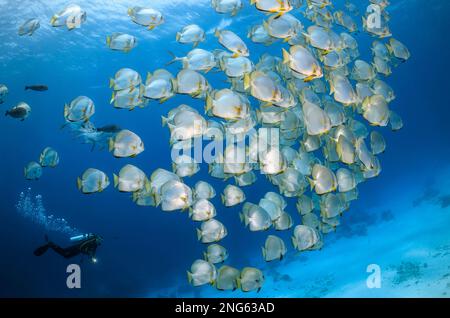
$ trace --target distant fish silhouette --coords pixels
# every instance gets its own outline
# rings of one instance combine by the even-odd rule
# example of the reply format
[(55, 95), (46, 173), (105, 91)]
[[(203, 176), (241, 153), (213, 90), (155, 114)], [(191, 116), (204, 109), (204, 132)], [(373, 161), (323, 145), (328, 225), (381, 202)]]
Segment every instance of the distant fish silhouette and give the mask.
[(32, 85), (28, 86), (25, 86), (25, 90), (42, 91), (40, 92), (44, 91), (47, 91), (48, 89), (49, 88), (45, 85)]
[(115, 125), (108, 125), (101, 127), (95, 129), (99, 132), (110, 133), (117, 133), (121, 131), (122, 130), (119, 126)]

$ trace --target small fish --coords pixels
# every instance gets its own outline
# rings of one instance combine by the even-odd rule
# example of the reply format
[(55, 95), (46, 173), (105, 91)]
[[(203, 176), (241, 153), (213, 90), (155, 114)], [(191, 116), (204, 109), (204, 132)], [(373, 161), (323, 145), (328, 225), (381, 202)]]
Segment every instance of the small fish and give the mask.
[(113, 50), (126, 52), (127, 53), (137, 46), (138, 40), (137, 42), (137, 38), (131, 35), (123, 33), (114, 33), (112, 34), (106, 38), (106, 43), (109, 48)]
[(121, 127), (117, 126), (118, 125), (110, 124), (112, 125), (107, 125), (100, 127), (96, 128), (97, 133), (98, 132), (109, 133), (117, 133), (121, 131), (122, 130)]
[(227, 185), (225, 189), (224, 188), (224, 192), (221, 196), (222, 203), (227, 207), (229, 207), (237, 205), (245, 201), (245, 195), (244, 193), (239, 187), (231, 185)]
[(270, 217), (272, 222), (274, 222), (281, 216), (283, 212), (280, 206), (277, 205), (277, 204), (270, 200), (265, 198), (262, 198), (259, 203), (258, 205), (262, 208), (268, 213)]
[(128, 14), (131, 18), (134, 23), (144, 26), (148, 28), (148, 30), (152, 30), (156, 27), (164, 23), (164, 18), (161, 12), (151, 8), (145, 8), (137, 6), (128, 9)]
[(212, 244), (207, 247), (207, 250), (204, 254), (205, 260), (206, 260), (213, 264), (222, 263), (228, 258), (228, 253), (226, 249), (224, 247), (217, 244)]
[(160, 191), (159, 197), (156, 203), (161, 203), (161, 209), (166, 212), (169, 212), (177, 210), (186, 210), (192, 205), (193, 201), (193, 197), (192, 190), (187, 185), (180, 181), (176, 180), (170, 180), (165, 183), (161, 186)]
[(185, 94), (189, 95), (194, 98), (202, 98), (206, 97), (206, 94), (210, 88), (209, 84), (204, 76), (197, 72), (189, 69), (182, 69), (177, 75), (176, 81), (177, 93), (180, 94)]
[(206, 37), (205, 32), (202, 28), (195, 24), (191, 24), (191, 25), (186, 26), (176, 34), (176, 41), (183, 44), (190, 44), (192, 43), (194, 47), (198, 46), (199, 43), (204, 41)]
[(292, 237), (292, 242), (294, 247), (299, 251), (312, 250), (320, 246), (320, 242), (321, 240), (320, 235), (317, 230), (308, 226), (303, 225), (299, 225), (294, 229), (294, 233)]
[(238, 278), (238, 284), (243, 292), (247, 292), (255, 290), (260, 291), (264, 282), (264, 275), (259, 269), (251, 267), (247, 267), (242, 270), (239, 280)]
[(149, 187), (145, 187), (142, 189), (132, 193), (132, 199), (135, 204), (139, 206), (150, 206), (155, 207), (156, 205), (155, 198), (150, 188)]
[(397, 40), (393, 38), (389, 39), (389, 44), (386, 45), (389, 52), (392, 55), (396, 58), (402, 61), (407, 61), (410, 57), (411, 55), (408, 49), (404, 44)]
[(301, 34), (303, 27), (300, 21), (292, 15), (287, 13), (281, 16), (273, 15), (266, 21), (263, 22), (263, 26), (266, 30), (269, 35), (274, 38), (281, 39), (286, 42), (287, 42), (298, 34)]
[(314, 209), (314, 204), (312, 199), (308, 196), (304, 194), (298, 197), (298, 201), (296, 206), (298, 211), (302, 216), (311, 213)]
[(211, 3), (216, 12), (222, 14), (231, 14), (231, 16), (235, 16), (243, 7), (243, 4), (241, 0), (212, 0)]
[(282, 239), (278, 237), (273, 235), (269, 235), (265, 241), (265, 245), (262, 249), (263, 256), (265, 261), (268, 262), (275, 260), (282, 260), (287, 251), (287, 249)]
[(109, 186), (110, 182), (108, 176), (103, 172), (97, 169), (89, 168), (81, 176), (77, 178), (77, 186), (80, 191), (85, 194), (89, 194), (101, 192)]
[(38, 180), (42, 175), (42, 168), (40, 164), (36, 162), (32, 161), (33, 162), (28, 163), (26, 167), (24, 169), (24, 173), (25, 179), (30, 180)]
[(52, 16), (50, 23), (53, 27), (61, 27), (66, 26), (69, 31), (80, 27), (82, 23), (86, 21), (87, 16), (86, 12), (79, 6), (75, 4), (71, 4), (66, 7), (57, 13)]
[(46, 91), (48, 90), (48, 86), (44, 85), (32, 85), (28, 86), (25, 86), (25, 90), (30, 90), (44, 92), (42, 91)]
[(232, 31), (224, 30), (220, 30), (216, 29), (214, 34), (217, 37), (220, 44), (233, 53), (233, 57), (243, 56), (247, 58), (250, 54), (248, 49), (246, 45), (241, 38)]
[(287, 207), (287, 203), (285, 199), (279, 194), (275, 192), (267, 192), (264, 197), (266, 199), (276, 204), (279, 208), (283, 210), (284, 209)]
[(22, 121), (23, 121), (28, 117), (31, 112), (31, 107), (27, 104), (23, 102), (21, 102), (16, 106), (5, 112), (5, 116), (9, 116), (13, 118), (19, 119)]
[(223, 89), (218, 91), (214, 91), (210, 94), (207, 94), (206, 105), (205, 109), (208, 115), (218, 117), (227, 120), (237, 120), (243, 118), (248, 117), (250, 110), (250, 103), (246, 97), (229, 89)]
[(49, 147), (46, 147), (42, 152), (40, 156), (39, 162), (42, 167), (56, 167), (59, 163), (59, 156), (57, 152), (53, 149)]
[(204, 260), (199, 259), (194, 262), (191, 267), (191, 271), (187, 271), (188, 280), (191, 285), (195, 286), (199, 286), (207, 284), (212, 284), (215, 282), (217, 275), (216, 269), (214, 265)]
[(200, 199), (196, 201), (195, 201), (193, 205), (190, 209), (189, 216), (193, 221), (206, 221), (216, 216), (216, 210), (214, 206), (211, 202), (206, 199)]
[(122, 130), (116, 134), (115, 137), (109, 140), (109, 149), (113, 154), (116, 158), (134, 157), (144, 151), (144, 144), (139, 136), (132, 132), (128, 130)]
[(116, 91), (120, 91), (123, 90), (128, 89), (130, 93), (134, 91), (137, 87), (141, 85), (142, 79), (138, 72), (132, 69), (126, 68), (122, 68), (115, 74), (114, 78), (111, 78), (109, 82), (109, 87)]
[(8, 87), (6, 85), (2, 84), (0, 84), (0, 104), (3, 104), (9, 92)]
[(219, 221), (214, 219), (210, 219), (210, 220), (203, 222), (200, 229), (197, 229), (197, 236), (198, 240), (205, 244), (210, 243), (217, 242), (221, 240), (227, 236), (228, 232), (225, 226)]
[(225, 265), (218, 270), (218, 273), (217, 278), (215, 284), (215, 285), (218, 290), (230, 290), (235, 291), (238, 287), (238, 279), (240, 275), (240, 271), (235, 268)]
[(144, 189), (145, 187), (149, 187), (149, 182), (144, 172), (138, 168), (132, 165), (127, 164), (120, 171), (118, 175), (114, 175), (114, 187), (118, 188), (119, 192), (135, 192)]
[(26, 21), (19, 27), (18, 33), (20, 37), (21, 36), (27, 35), (32, 36), (36, 30), (40, 28), (40, 23), (38, 19), (30, 19)]
[(250, 3), (251, 5), (255, 5), (256, 9), (260, 11), (269, 13), (278, 14), (275, 16), (279, 17), (288, 12), (292, 10), (293, 8), (289, 0), (251, 0)]
[(200, 181), (195, 184), (194, 193), (196, 199), (211, 199), (215, 197), (216, 196), (216, 192), (214, 188), (208, 183), (203, 181)]
[(73, 122), (87, 122), (95, 113), (95, 106), (93, 101), (88, 97), (84, 96), (80, 96), (72, 100), (71, 104), (66, 104), (64, 108), (64, 116), (66, 121)]
[(297, 78), (302, 79), (306, 82), (309, 82), (317, 78), (323, 77), (323, 72), (321, 67), (319, 63), (312, 53), (306, 48), (300, 45), (295, 45), (297, 46), (292, 46), (289, 50), (289, 52), (283, 49), (283, 64), (287, 64), (290, 69), (294, 72), (293, 75)]
[(293, 225), (294, 224), (292, 218), (289, 213), (283, 212), (282, 213), (278, 219), (274, 221), (274, 226), (275, 230), (280, 231), (282, 231), (290, 229)]
[(175, 85), (176, 83), (172, 74), (166, 70), (162, 69), (158, 69), (152, 75), (149, 71), (145, 84), (145, 85), (142, 91), (142, 98), (158, 100), (162, 103), (166, 101), (175, 95), (176, 87)]
[(272, 225), (272, 221), (270, 216), (268, 212), (263, 208), (258, 205), (252, 203), (246, 202), (243, 207), (242, 212), (240, 215), (240, 219), (250, 231), (254, 232), (259, 231), (264, 231), (269, 229)]

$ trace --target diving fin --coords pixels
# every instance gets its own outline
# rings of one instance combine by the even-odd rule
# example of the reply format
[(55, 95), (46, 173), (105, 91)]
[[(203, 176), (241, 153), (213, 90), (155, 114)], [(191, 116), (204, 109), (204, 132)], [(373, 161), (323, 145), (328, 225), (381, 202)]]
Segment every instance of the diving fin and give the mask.
[(34, 251), (34, 255), (37, 256), (41, 256), (49, 249), (50, 245), (50, 243), (49, 245), (48, 243), (38, 248)]

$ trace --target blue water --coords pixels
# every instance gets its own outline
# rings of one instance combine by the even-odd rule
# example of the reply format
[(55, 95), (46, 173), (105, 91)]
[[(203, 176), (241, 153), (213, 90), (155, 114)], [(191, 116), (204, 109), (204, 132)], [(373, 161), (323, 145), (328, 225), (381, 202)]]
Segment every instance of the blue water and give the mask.
[[(441, 0), (392, 0), (390, 26), (394, 36), (407, 45), (412, 54), (411, 60), (397, 67), (387, 81), (395, 90), (397, 98), (390, 106), (403, 117), (405, 126), (400, 132), (382, 131), (389, 147), (380, 158), (383, 170), (380, 176), (361, 185), (359, 199), (353, 203), (336, 232), (326, 237), (324, 248), (320, 251), (299, 254), (290, 249), (286, 259), (279, 263), (263, 264), (260, 249), (268, 233), (250, 233), (239, 221), (240, 206), (223, 210), (219, 196), (212, 200), (218, 209), (218, 218), (227, 226), (229, 234), (222, 243), (230, 253), (229, 264), (235, 267), (255, 266), (264, 269), (266, 281), (261, 293), (219, 292), (209, 285), (198, 288), (189, 286), (185, 273), (195, 259), (201, 258), (204, 248), (197, 240), (195, 228), (199, 226), (188, 218), (187, 213), (164, 213), (160, 209), (136, 207), (128, 194), (121, 194), (111, 186), (101, 194), (86, 196), (77, 191), (76, 178), (88, 167), (99, 168), (111, 175), (128, 163), (138, 166), (148, 174), (158, 168), (170, 169), (169, 131), (161, 126), (161, 116), (183, 102), (202, 111), (202, 101), (178, 96), (163, 104), (152, 102), (148, 108), (122, 112), (109, 105), (110, 94), (109, 80), (120, 68), (129, 67), (143, 74), (161, 67), (170, 60), (168, 50), (182, 57), (191, 47), (175, 43), (175, 32), (184, 25), (196, 23), (208, 31), (221, 24), (245, 38), (248, 27), (265, 18), (245, 1), (245, 8), (234, 18), (217, 14), (211, 9), (209, 1), (154, 1), (152, 5), (166, 15), (166, 23), (150, 32), (132, 23), (126, 15), (126, 7), (140, 1), (123, 1), (119, 4), (108, 1), (78, 1), (88, 13), (88, 20), (80, 29), (69, 32), (47, 26), (51, 15), (68, 3), (64, 1), (4, 1), (0, 2), (0, 83), (6, 84), (10, 91), (5, 103), (0, 106), (1, 112), (21, 101), (27, 102), (33, 109), (31, 117), (22, 123), (5, 116), (0, 118), (0, 296), (14, 297), (118, 297), (200, 296), (265, 297), (349, 297), (412, 296), (445, 297), (450, 292), (449, 265), (450, 242), (449, 177), (450, 136), (448, 98), (449, 45), (445, 35), (449, 28), (450, 2)], [(42, 197), (46, 212), (62, 218), (79, 231), (99, 233), (106, 239), (98, 251), (98, 264), (92, 264), (85, 260), (82, 264), (82, 289), (71, 290), (66, 287), (66, 266), (80, 259), (66, 260), (50, 252), (38, 259), (31, 252), (44, 241), (45, 228), (20, 215), (15, 208), (20, 193), (30, 187)], [(116, 124), (136, 132), (145, 142), (146, 150), (134, 159), (116, 159), (106, 151), (94, 150), (74, 139), (67, 130), (62, 130), (64, 105), (79, 95), (89, 96), (95, 102), (96, 112), (92, 120), (97, 126)], [(37, 158), (47, 145), (57, 149), (61, 158), (60, 163), (55, 169), (46, 168), (40, 181), (25, 181), (22, 166)], [(113, 32), (127, 32), (138, 37), (139, 45), (128, 54), (109, 50), (104, 43), (106, 36)], [(380, 265), (384, 273), (382, 289), (366, 289), (366, 266), (373, 263)], [(244, 189), (248, 201), (257, 203), (266, 192), (275, 189), (262, 176), (256, 184)], [(31, 17), (41, 18), (41, 27), (33, 37), (17, 37), (18, 24)], [(263, 53), (281, 55), (281, 43), (267, 47), (254, 44), (247, 40), (254, 62)], [(184, 181), (192, 187), (199, 179), (211, 182), (219, 194), (228, 183), (209, 178), (205, 165), (200, 173)], [(362, 59), (369, 57), (370, 38), (360, 33), (358, 37)], [(226, 88), (224, 75), (211, 73), (206, 76), (214, 88)], [(207, 33), (207, 40), (199, 46), (208, 49), (221, 48), (213, 34)], [(51, 240), (68, 245), (68, 234), (51, 230)], [(48, 92), (23, 91), (27, 84), (47, 84)], [(291, 199), (288, 210), (298, 225), (300, 220)], [(291, 232), (278, 234), (288, 242)], [(173, 73), (177, 73), (178, 64), (167, 67)]]

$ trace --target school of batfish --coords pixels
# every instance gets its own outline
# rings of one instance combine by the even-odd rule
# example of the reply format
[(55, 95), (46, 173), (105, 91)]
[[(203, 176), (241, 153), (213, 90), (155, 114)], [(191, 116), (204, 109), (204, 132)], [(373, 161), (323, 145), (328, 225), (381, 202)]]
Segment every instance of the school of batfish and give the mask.
[[(222, 48), (210, 51), (199, 47), (208, 34), (198, 24), (187, 25), (173, 36), (179, 44), (192, 45), (192, 50), (184, 57), (173, 56), (169, 64), (178, 63), (181, 69), (176, 75), (163, 68), (150, 71), (144, 81), (138, 72), (129, 68), (120, 69), (108, 82), (112, 92), (111, 103), (115, 108), (132, 110), (146, 107), (151, 101), (166, 102), (179, 93), (203, 101), (204, 112), (184, 104), (172, 108), (162, 119), (163, 126), (169, 128), (171, 149), (186, 150), (193, 148), (193, 139), (203, 137), (212, 139), (227, 135), (235, 138), (208, 165), (209, 176), (227, 181), (234, 180), (234, 184), (228, 184), (220, 195), (223, 206), (231, 207), (243, 204), (239, 218), (249, 231), (265, 231), (272, 228), (278, 231), (292, 231), (292, 247), (299, 252), (321, 249), (324, 235), (333, 231), (340, 225), (340, 217), (358, 197), (358, 184), (380, 175), (381, 165), (377, 156), (385, 151), (386, 143), (378, 128), (388, 126), (394, 131), (403, 128), (402, 118), (388, 106), (396, 98), (393, 89), (384, 81), (397, 66), (409, 59), (410, 53), (401, 42), (393, 38), (388, 25), (390, 19), (387, 0), (367, 0), (367, 5), (380, 9), (376, 22), (369, 11), (361, 16), (356, 5), (347, 0), (339, 6), (330, 0), (251, 0), (246, 3), (264, 14), (261, 23), (250, 27), (246, 40), (229, 30), (217, 29), (213, 35)], [(189, 282), (195, 287), (210, 283), (219, 290), (259, 291), (265, 281), (261, 270), (249, 266), (240, 270), (228, 265), (217, 266), (228, 259), (227, 249), (217, 243), (227, 236), (227, 227), (218, 220), (221, 210), (210, 201), (218, 194), (211, 184), (201, 180), (191, 187), (182, 180), (198, 173), (201, 167), (191, 156), (184, 154), (173, 161), (171, 171), (159, 168), (148, 177), (139, 167), (127, 164), (113, 176), (113, 185), (121, 192), (130, 193), (134, 202), (140, 206), (160, 207), (164, 211), (189, 211), (189, 217), (200, 224), (197, 230), (198, 240), (206, 245), (203, 259), (196, 259), (187, 273)], [(95, 113), (95, 104), (88, 96), (78, 96), (63, 107), (66, 125), (86, 142), (108, 149), (116, 159), (134, 157), (146, 150), (142, 138), (129, 130), (114, 125), (97, 128), (90, 120)], [(101, 192), (111, 184), (107, 173), (90, 167), (77, 180), (78, 189), (85, 194)], [(152, 8), (133, 7), (128, 10), (129, 18), (137, 25), (152, 30), (166, 22), (162, 13)], [(51, 25), (55, 27), (78, 28), (86, 21), (86, 12), (75, 4), (52, 16)], [(254, 146), (240, 143), (252, 132), (261, 127), (278, 128), (279, 140), (260, 153)], [(39, 162), (32, 162), (25, 167), (25, 178), (38, 180), (44, 167), (55, 167), (59, 161), (58, 152), (47, 147), (41, 154)], [(258, 174), (265, 175), (279, 192), (267, 192), (258, 203), (247, 202), (243, 188), (256, 183)], [(279, 236), (268, 235), (262, 250), (262, 256), (266, 262), (282, 259), (289, 249)], [(106, 44), (112, 50), (127, 52), (137, 47), (138, 39), (130, 34), (114, 33), (107, 37)], [(244, 5), (243, 0), (211, 0), (211, 6), (218, 14), (237, 16)], [(356, 33), (363, 30), (374, 38), (370, 48), (372, 59), (361, 60)], [(249, 41), (267, 46), (277, 43), (284, 48), (264, 54), (255, 62), (247, 45)], [(210, 70), (221, 72), (227, 77), (229, 88), (215, 90), (205, 77)], [(31, 107), (24, 102), (5, 112), (10, 117), (24, 120), (31, 114)], [(302, 223), (296, 226), (287, 209), (287, 198), (295, 198)], [(19, 29), (19, 35), (32, 35), (40, 26), (38, 19), (29, 19)], [(8, 87), (0, 84), (0, 104), (7, 97)], [(232, 159), (242, 153), (247, 159), (237, 162)]]

